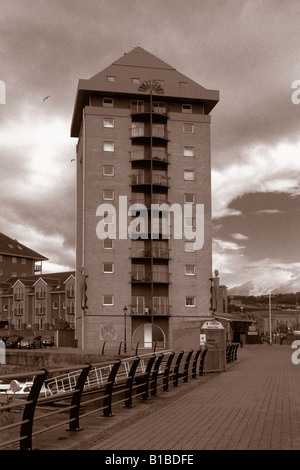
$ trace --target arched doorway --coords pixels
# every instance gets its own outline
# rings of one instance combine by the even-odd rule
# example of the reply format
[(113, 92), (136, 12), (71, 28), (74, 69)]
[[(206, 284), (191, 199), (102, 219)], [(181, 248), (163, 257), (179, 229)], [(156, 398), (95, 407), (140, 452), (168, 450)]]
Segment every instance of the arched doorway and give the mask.
[(159, 347), (165, 347), (165, 333), (158, 325), (150, 323), (145, 323), (138, 326), (133, 333), (132, 339), (134, 343), (139, 343), (140, 346), (146, 348), (152, 348), (155, 344)]

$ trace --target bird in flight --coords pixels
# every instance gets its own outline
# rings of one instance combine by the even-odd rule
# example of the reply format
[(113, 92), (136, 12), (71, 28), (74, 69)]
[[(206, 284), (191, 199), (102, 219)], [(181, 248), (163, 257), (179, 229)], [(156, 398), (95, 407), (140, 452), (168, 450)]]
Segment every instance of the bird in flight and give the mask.
[(44, 103), (45, 101), (46, 100), (49, 98), (50, 98), (50, 96), (46, 96), (43, 100)]

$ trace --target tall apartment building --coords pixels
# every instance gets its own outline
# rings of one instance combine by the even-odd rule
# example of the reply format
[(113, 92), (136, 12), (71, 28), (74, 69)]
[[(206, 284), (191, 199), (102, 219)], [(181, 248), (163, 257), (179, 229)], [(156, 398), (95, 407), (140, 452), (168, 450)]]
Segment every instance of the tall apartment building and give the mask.
[[(153, 341), (168, 346), (172, 345), (174, 329), (178, 329), (184, 320), (196, 320), (210, 315), (210, 282), (212, 266), (211, 227), (211, 192), (210, 113), (219, 100), (219, 91), (206, 89), (179, 72), (174, 68), (140, 47), (136, 47), (91, 79), (79, 81), (70, 135), (77, 138), (77, 212), (76, 275), (77, 293), (76, 308), (78, 345), (83, 348), (97, 347), (101, 341), (123, 341), (150, 345)], [(166, 228), (170, 219), (169, 235)], [(151, 215), (160, 217), (151, 220)]]

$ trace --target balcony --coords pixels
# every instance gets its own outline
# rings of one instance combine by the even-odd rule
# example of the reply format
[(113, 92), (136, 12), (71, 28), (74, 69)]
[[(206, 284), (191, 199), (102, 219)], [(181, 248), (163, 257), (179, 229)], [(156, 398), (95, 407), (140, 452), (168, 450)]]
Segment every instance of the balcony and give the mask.
[(161, 174), (153, 173), (151, 179), (151, 175), (146, 175), (142, 172), (140, 173), (132, 174), (131, 177), (131, 184), (132, 186), (137, 185), (155, 185), (164, 187), (168, 187), (169, 181), (167, 176)]
[(41, 300), (41, 299), (45, 299), (46, 297), (46, 291), (39, 291), (35, 293), (35, 295), (36, 299)]
[(17, 316), (22, 316), (23, 314), (23, 308), (19, 308), (14, 310), (14, 315)]
[(131, 282), (134, 283), (151, 283), (153, 279), (153, 283), (169, 283), (169, 273), (167, 272), (153, 272), (152, 276), (151, 273), (144, 274), (138, 273), (132, 273), (131, 278)]
[(67, 314), (70, 315), (74, 315), (75, 313), (75, 307), (73, 306), (71, 307), (67, 307)]
[[(132, 161), (146, 160), (149, 161), (151, 160), (151, 152), (146, 150), (134, 150), (130, 152), (131, 160)], [(152, 160), (168, 163), (169, 155), (167, 151), (163, 150), (153, 149), (152, 152)]]
[(40, 307), (36, 308), (36, 315), (45, 315), (46, 313), (46, 307)]
[(131, 249), (131, 258), (152, 258), (168, 259), (169, 257), (169, 249), (157, 247), (154, 247), (152, 251), (151, 250), (151, 249), (147, 250), (143, 248), (141, 248), (135, 247)]
[(131, 104), (130, 109), (130, 111), (131, 115), (146, 114), (150, 114), (150, 113), (152, 109), (152, 114), (162, 115), (163, 116), (167, 116), (168, 114), (168, 108), (165, 106), (159, 105), (158, 103), (154, 102), (152, 104), (152, 108), (150, 107), (150, 103), (143, 103)]
[(154, 125), (153, 127), (152, 125), (152, 134), (151, 132), (151, 128), (142, 126), (134, 127), (130, 128), (131, 134), (131, 138), (150, 138), (151, 136), (154, 138), (162, 139), (167, 141), (168, 139), (168, 131), (164, 128), (159, 127)]
[[(134, 316), (140, 315), (141, 316), (147, 316), (147, 317), (151, 316), (151, 308), (138, 305), (135, 305), (131, 307), (131, 315)], [(153, 315), (158, 316), (168, 316), (169, 314), (169, 307), (166, 305), (161, 305), (163, 306), (158, 306), (153, 308)]]
[(73, 289), (68, 289), (66, 292), (67, 299), (68, 298), (74, 298), (75, 296), (75, 290)]
[(14, 300), (17, 301), (22, 301), (24, 298), (24, 294), (22, 293), (15, 293), (14, 296)]

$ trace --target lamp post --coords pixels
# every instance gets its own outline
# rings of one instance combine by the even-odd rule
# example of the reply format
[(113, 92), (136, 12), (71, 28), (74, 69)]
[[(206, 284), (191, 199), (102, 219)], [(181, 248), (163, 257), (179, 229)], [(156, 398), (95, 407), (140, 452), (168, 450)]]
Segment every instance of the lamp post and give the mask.
[(126, 335), (126, 323), (127, 325), (126, 318), (128, 310), (126, 306), (123, 308), (124, 318), (124, 353), (127, 353)]

